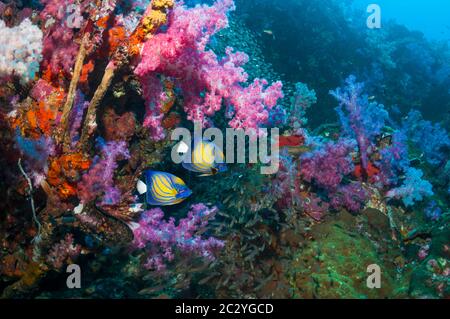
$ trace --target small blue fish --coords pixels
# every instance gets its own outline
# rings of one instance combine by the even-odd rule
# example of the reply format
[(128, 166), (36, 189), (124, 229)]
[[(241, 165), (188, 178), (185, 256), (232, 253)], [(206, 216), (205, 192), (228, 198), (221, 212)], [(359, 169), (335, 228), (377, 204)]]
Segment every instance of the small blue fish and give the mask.
[(168, 173), (149, 170), (145, 171), (145, 184), (143, 181), (139, 180), (137, 184), (137, 189), (140, 195), (146, 194), (146, 201), (148, 205), (163, 206), (174, 205), (180, 203), (190, 196), (192, 192), (186, 185), (183, 180), (178, 177)]
[(221, 149), (217, 145), (210, 141), (202, 140), (201, 141), (194, 143), (194, 148), (190, 157), (188, 153), (184, 158), (182, 165), (185, 169), (199, 173), (203, 174), (199, 176), (208, 176), (215, 175), (220, 172), (225, 172), (227, 169), (225, 162), (224, 164), (225, 157)]

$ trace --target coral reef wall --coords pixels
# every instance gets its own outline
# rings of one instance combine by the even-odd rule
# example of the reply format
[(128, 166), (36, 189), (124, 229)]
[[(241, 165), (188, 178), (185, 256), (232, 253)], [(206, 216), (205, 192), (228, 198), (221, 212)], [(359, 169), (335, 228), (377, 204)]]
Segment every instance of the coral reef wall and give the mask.
[[(241, 0), (192, 1), (161, 0), (141, 1), (117, 0), (99, 1), (0, 1), (0, 163), (4, 169), (0, 171), (0, 294), (6, 298), (449, 298), (449, 283), (450, 115), (449, 46), (429, 42), (422, 36), (391, 22), (379, 33), (357, 28), (358, 15), (338, 0), (307, 1)], [(253, 154), (247, 154), (245, 163), (216, 163), (223, 151), (213, 141), (199, 140), (187, 147), (189, 152), (214, 150), (210, 163), (174, 163), (173, 154), (183, 155), (179, 143), (170, 138), (177, 128), (193, 133), (197, 123), (202, 129), (242, 129), (277, 146), (279, 169), (272, 175), (261, 174), (262, 162), (248, 163)], [(379, 291), (364, 288), (367, 265), (378, 264), (385, 270), (385, 283)], [(83, 288), (65, 290), (66, 268), (73, 263), (83, 267)], [(266, 134), (262, 129), (279, 128), (279, 134)], [(251, 136), (240, 145), (247, 147), (254, 141)]]

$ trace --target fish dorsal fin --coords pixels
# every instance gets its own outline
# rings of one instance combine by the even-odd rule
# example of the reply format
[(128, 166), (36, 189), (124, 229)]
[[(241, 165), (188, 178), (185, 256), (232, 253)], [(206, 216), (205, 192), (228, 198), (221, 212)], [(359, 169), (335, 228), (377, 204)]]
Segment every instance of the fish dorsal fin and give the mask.
[(180, 178), (176, 176), (174, 176), (173, 175), (172, 180), (175, 183), (173, 184), (184, 186), (186, 186), (185, 182)]

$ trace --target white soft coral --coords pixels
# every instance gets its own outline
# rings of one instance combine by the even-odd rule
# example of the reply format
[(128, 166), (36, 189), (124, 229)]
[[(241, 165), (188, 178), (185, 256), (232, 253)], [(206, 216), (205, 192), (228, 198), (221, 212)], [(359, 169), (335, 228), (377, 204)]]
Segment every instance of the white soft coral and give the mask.
[(39, 64), (42, 59), (42, 43), (43, 33), (37, 26), (33, 25), (29, 19), (25, 19), (20, 25), (9, 29), (1, 19), (0, 22), (0, 77), (12, 75), (18, 75), (24, 82), (34, 78), (35, 73), (39, 71)]

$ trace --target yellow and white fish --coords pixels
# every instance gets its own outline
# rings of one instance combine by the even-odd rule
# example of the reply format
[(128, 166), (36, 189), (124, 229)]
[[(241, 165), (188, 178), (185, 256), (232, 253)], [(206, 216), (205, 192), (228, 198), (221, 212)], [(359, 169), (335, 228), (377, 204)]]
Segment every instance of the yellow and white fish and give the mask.
[(180, 203), (190, 196), (192, 192), (186, 185), (182, 179), (169, 173), (147, 170), (145, 173), (145, 182), (139, 180), (137, 184), (137, 190), (140, 195), (146, 195), (146, 203), (150, 205), (163, 206), (174, 205)]
[(201, 141), (195, 143), (191, 154), (186, 154), (183, 160), (182, 165), (185, 169), (199, 173), (203, 174), (199, 176), (208, 176), (215, 175), (220, 172), (225, 172), (227, 169), (225, 162), (225, 157), (222, 150), (213, 142), (204, 140), (199, 140)]

